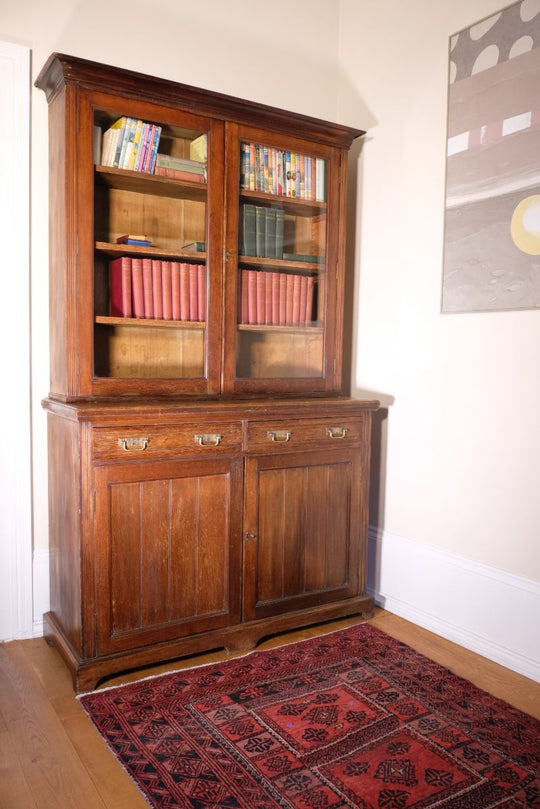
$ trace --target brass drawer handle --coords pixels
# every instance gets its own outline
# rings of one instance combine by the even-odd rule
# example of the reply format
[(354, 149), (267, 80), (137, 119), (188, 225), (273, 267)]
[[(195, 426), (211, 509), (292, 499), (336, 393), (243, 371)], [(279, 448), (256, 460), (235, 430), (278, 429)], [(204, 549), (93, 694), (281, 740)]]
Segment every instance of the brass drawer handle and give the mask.
[(345, 438), (348, 431), (348, 427), (328, 427), (326, 431), (327, 435), (331, 438), (336, 438), (341, 439)]
[(267, 436), (271, 441), (279, 443), (285, 443), (289, 441), (291, 437), (291, 431), (283, 430), (278, 431), (268, 431)]
[(221, 434), (198, 434), (194, 436), (194, 440), (201, 446), (210, 446), (214, 447), (220, 445), (222, 438)]
[(118, 438), (118, 445), (122, 447), (124, 451), (129, 452), (141, 452), (146, 450), (150, 440), (146, 437), (132, 437), (128, 438)]

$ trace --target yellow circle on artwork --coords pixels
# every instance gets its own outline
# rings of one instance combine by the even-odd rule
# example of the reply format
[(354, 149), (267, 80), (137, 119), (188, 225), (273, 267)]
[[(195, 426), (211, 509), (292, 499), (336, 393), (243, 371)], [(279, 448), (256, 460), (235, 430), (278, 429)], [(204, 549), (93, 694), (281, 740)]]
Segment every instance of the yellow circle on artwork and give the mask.
[(522, 200), (516, 207), (512, 216), (511, 225), (511, 236), (516, 246), (522, 251), (531, 255), (540, 255), (540, 195), (533, 195)]

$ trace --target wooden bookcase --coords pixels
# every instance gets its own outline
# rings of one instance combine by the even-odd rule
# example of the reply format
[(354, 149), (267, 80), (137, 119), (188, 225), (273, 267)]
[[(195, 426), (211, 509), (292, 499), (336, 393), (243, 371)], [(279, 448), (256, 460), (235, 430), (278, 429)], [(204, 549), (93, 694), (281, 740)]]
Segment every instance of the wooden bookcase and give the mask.
[[(366, 546), (371, 414), (378, 402), (353, 400), (341, 393), (347, 154), (358, 130), (65, 55), (52, 54), (36, 81), (49, 103), (51, 244), (50, 263), (51, 385), (45, 404), (49, 427), (51, 607), (45, 618), (46, 636), (58, 646), (72, 672), (75, 689), (88, 689), (113, 672), (212, 648), (247, 649), (272, 632), (373, 609), (366, 592)], [(128, 132), (114, 144), (112, 131)]]

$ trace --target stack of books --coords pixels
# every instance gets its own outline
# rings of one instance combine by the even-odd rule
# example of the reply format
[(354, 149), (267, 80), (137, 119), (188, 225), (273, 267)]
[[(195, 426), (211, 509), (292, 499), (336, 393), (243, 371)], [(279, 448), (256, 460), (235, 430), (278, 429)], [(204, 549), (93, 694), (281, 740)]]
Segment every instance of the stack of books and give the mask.
[(203, 322), (206, 318), (206, 304), (207, 292), (206, 265), (153, 259), (123, 256), (111, 261), (109, 267), (110, 293), (110, 316), (115, 317), (173, 320)]
[(279, 326), (305, 326), (313, 323), (316, 319), (315, 312), (315, 296), (316, 282), (314, 277), (295, 273), (281, 273), (244, 269), (241, 278), (241, 292), (239, 304), (239, 320), (240, 324)]
[(266, 146), (259, 144), (242, 142), (241, 147), (241, 173), (240, 184), (241, 190), (249, 190), (302, 199), (324, 202), (326, 197), (325, 182), (326, 163), (324, 159)]
[(101, 165), (110, 167), (150, 173), (154, 172), (158, 148), (162, 130), (161, 126), (138, 119), (122, 116), (104, 133), (102, 141), (101, 160)]
[(206, 162), (199, 161), (162, 154), (158, 154), (156, 160), (155, 174), (172, 178), (194, 182), (205, 183), (207, 178), (206, 175)]

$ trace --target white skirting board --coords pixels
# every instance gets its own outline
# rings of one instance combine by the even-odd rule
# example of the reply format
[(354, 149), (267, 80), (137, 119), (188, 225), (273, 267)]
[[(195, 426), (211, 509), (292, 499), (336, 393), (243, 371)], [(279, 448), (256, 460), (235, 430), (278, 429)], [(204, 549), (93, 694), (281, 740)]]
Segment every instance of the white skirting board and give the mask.
[(393, 613), (540, 683), (540, 583), (535, 582), (433, 547), (373, 528), (369, 530), (368, 567), (368, 589), (378, 605)]
[[(368, 590), (379, 606), (464, 647), (534, 680), (540, 682), (540, 584), (432, 547), (371, 528), (369, 534)], [(43, 613), (49, 609), (48, 551), (34, 553), (34, 636), (40, 636), (43, 631)]]

